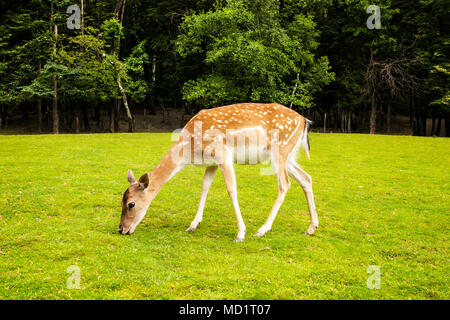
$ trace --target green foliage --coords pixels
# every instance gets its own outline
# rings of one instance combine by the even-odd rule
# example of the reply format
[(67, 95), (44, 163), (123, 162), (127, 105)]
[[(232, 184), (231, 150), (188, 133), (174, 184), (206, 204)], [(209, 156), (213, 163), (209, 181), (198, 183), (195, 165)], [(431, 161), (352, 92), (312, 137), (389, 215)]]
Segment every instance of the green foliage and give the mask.
[(135, 46), (132, 51), (130, 55), (124, 60), (125, 68), (126, 72), (130, 79), (126, 83), (125, 90), (132, 99), (137, 102), (142, 102), (146, 97), (148, 93), (149, 89), (148, 85), (144, 77), (144, 65), (148, 63), (148, 55), (145, 51), (146, 42), (144, 41)]
[(249, 1), (249, 4), (239, 0), (232, 0), (221, 6), (217, 5), (214, 10), (185, 17), (180, 29), (180, 34), (177, 40), (177, 48), (180, 55), (185, 57), (191, 54), (200, 53), (204, 55), (204, 73), (196, 80), (187, 82), (183, 88), (184, 98), (210, 107), (232, 101), (275, 101), (285, 104), (293, 103), (297, 107), (305, 108), (313, 106), (312, 97), (322, 86), (330, 82), (334, 76), (329, 71), (327, 57), (315, 58), (314, 51), (318, 45), (315, 41), (318, 33), (308, 32), (315, 29), (314, 21), (303, 15), (297, 15), (294, 22), (285, 29), (281, 26), (278, 11), (278, 1)]
[[(19, 2), (0, 0), (4, 9), (0, 13), (0, 105), (5, 106), (18, 106), (34, 113), (36, 98), (49, 99), (54, 86), (49, 79), (56, 75), (61, 83), (57, 89), (69, 112), (83, 101), (101, 108), (120, 96), (116, 80), (121, 79), (130, 103), (150, 104), (156, 109), (160, 103), (180, 107), (187, 101), (195, 109), (242, 101), (277, 102), (300, 109), (316, 106), (319, 113), (330, 112), (337, 117), (340, 110), (351, 111), (357, 118), (367, 116), (370, 95), (365, 76), (371, 60), (384, 63), (397, 59), (405, 59), (404, 70), (420, 85), (403, 87), (401, 93), (393, 96), (386, 86), (380, 85), (376, 99), (377, 109), (395, 105), (398, 113), (406, 114), (411, 101), (416, 100), (417, 110), (425, 115), (430, 111), (437, 117), (450, 117), (449, 96), (449, 48), (448, 33), (450, 17), (446, 0), (381, 0), (374, 3), (369, 0), (268, 0), (173, 0), (144, 0), (127, 2), (122, 22), (113, 13), (114, 3), (108, 0), (92, 0), (85, 11), (83, 31), (66, 29), (67, 6), (74, 3), (68, 0)], [(381, 30), (370, 30), (365, 26), (368, 15), (365, 8), (376, 3), (381, 9)], [(59, 27), (57, 39), (52, 29), (55, 24)]]
[[(50, 58), (51, 53), (50, 48), (53, 41), (53, 37), (46, 27), (48, 26), (44, 21), (33, 16), (31, 11), (25, 10), (22, 12), (16, 12), (6, 11), (4, 18), (4, 22), (0, 26), (0, 104), (9, 105), (16, 105), (25, 101), (27, 97), (22, 94), (22, 86), (29, 84), (37, 74), (40, 64), (44, 64), (46, 60)], [(39, 9), (38, 5), (35, 9)]]
[(34, 79), (30, 85), (23, 87), (23, 92), (29, 95), (44, 98), (51, 98), (54, 90), (53, 78), (55, 75), (58, 83), (58, 92), (66, 99), (74, 101), (96, 101), (102, 103), (106, 102), (113, 98), (119, 98), (117, 83), (117, 78), (124, 80), (126, 90), (132, 100), (139, 102), (145, 99), (148, 92), (148, 86), (144, 79), (144, 65), (148, 60), (148, 56), (144, 50), (145, 42), (140, 43), (124, 61), (120, 61), (114, 53), (106, 53), (112, 48), (105, 43), (114, 43), (121, 31), (121, 27), (116, 19), (111, 19), (104, 22), (101, 33), (95, 28), (87, 27), (84, 33), (69, 37), (61, 36), (59, 40), (63, 45), (59, 46), (54, 58), (56, 62), (48, 62), (44, 67), (41, 73)]
[(430, 103), (433, 105), (437, 105), (443, 108), (446, 112), (450, 112), (450, 89), (449, 85), (450, 79), (450, 63), (448, 62), (441, 65), (435, 65), (433, 70), (430, 71), (430, 75), (432, 76), (433, 85), (431, 88), (432, 91), (436, 93), (437, 98)]
[[(364, 90), (364, 78), (372, 52), (377, 60), (381, 60), (388, 56), (392, 56), (395, 40), (390, 33), (396, 26), (391, 24), (392, 17), (399, 9), (392, 9), (390, 0), (374, 2), (368, 1), (338, 0), (318, 2), (310, 0), (300, 2), (294, 1), (288, 1), (283, 13), (284, 17), (289, 20), (291, 16), (306, 11), (314, 17), (320, 31), (319, 46), (319, 52), (329, 58), (332, 69), (336, 74), (336, 81), (327, 86), (321, 95), (327, 103), (321, 103), (320, 108), (328, 111), (334, 107), (349, 109), (354, 109), (364, 106), (363, 94)], [(381, 8), (381, 29), (369, 30), (366, 25), (366, 21), (369, 16), (365, 9), (374, 3)]]
[(225, 78), (219, 75), (208, 75), (203, 78), (195, 80), (191, 80), (186, 82), (183, 88), (183, 97), (189, 101), (195, 101), (199, 104), (205, 106), (210, 105), (214, 106), (233, 102), (233, 99), (237, 99), (237, 101), (244, 101), (246, 97), (240, 88), (235, 87), (233, 81), (225, 79)]
[(117, 47), (119, 39), (124, 37), (123, 28), (119, 21), (115, 18), (110, 18), (112, 19), (105, 20), (102, 25), (101, 27), (103, 34), (103, 38), (104, 38), (107, 45), (107, 46), (112, 48), (114, 52), (118, 49)]
[(53, 78), (56, 77), (58, 87), (57, 88), (59, 93), (65, 96), (72, 98), (85, 95), (87, 93), (81, 85), (86, 82), (87, 77), (83, 69), (79, 68), (70, 68), (61, 64), (50, 62), (45, 65), (40, 74), (29, 86), (23, 87), (23, 92), (28, 93), (31, 95), (44, 98), (52, 98), (54, 91), (53, 82)]
[(106, 56), (105, 50), (106, 46), (102, 38), (99, 37), (98, 31), (93, 28), (86, 28), (86, 34), (74, 36), (59, 40), (64, 43), (64, 46), (60, 46), (54, 56), (55, 62), (48, 62), (44, 67), (41, 73), (34, 79), (30, 85), (23, 88), (23, 92), (35, 96), (45, 98), (51, 98), (54, 90), (53, 77), (56, 76), (59, 94), (70, 100), (77, 101), (92, 101), (105, 102), (113, 98), (118, 96), (116, 80), (115, 79), (115, 71), (105, 64), (104, 59)]

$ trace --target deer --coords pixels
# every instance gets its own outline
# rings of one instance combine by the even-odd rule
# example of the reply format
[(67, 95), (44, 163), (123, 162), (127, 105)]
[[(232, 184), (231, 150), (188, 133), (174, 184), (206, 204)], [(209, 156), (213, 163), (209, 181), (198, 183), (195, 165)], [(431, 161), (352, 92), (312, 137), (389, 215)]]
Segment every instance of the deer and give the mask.
[(311, 176), (300, 167), (296, 160), (299, 148), (310, 158), (310, 150), (308, 132), (312, 122), (293, 110), (278, 103), (242, 103), (207, 109), (203, 109), (187, 122), (172, 146), (156, 167), (150, 173), (146, 172), (137, 181), (130, 169), (127, 173), (127, 178), (130, 185), (123, 194), (121, 218), (118, 231), (125, 235), (132, 234), (144, 217), (152, 201), (161, 189), (176, 173), (189, 164), (200, 165), (206, 167), (203, 179), (200, 201), (195, 217), (186, 232), (194, 232), (202, 221), (207, 195), (218, 168), (221, 172), (236, 216), (238, 233), (234, 241), (241, 242), (245, 240), (246, 228), (239, 206), (234, 164), (253, 164), (270, 162), (275, 172), (278, 186), (278, 194), (268, 217), (254, 236), (262, 237), (272, 229), (273, 223), (291, 185), (289, 176), (299, 183), (306, 197), (310, 219), (310, 224), (305, 234), (313, 235), (319, 224), (314, 201)]

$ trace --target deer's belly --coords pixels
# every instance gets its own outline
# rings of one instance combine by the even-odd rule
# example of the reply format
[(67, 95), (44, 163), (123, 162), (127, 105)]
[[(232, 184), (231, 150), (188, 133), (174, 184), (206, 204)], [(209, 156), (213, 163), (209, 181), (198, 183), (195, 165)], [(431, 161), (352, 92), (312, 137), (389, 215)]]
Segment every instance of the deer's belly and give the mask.
[(259, 163), (266, 162), (270, 159), (270, 155), (268, 151), (266, 146), (245, 146), (238, 146), (232, 149), (233, 158), (233, 162), (239, 164), (245, 164), (254, 165)]
[(270, 159), (270, 154), (268, 150), (268, 139), (264, 130), (260, 127), (254, 127), (252, 128), (246, 128), (245, 131), (241, 130), (227, 130), (226, 134), (222, 134), (216, 137), (215, 136), (206, 134), (204, 138), (203, 143), (195, 144), (193, 149), (194, 159), (193, 164), (207, 166), (220, 164), (230, 160), (234, 163), (241, 164), (256, 164), (266, 162)]
[(240, 147), (228, 148), (224, 149), (223, 154), (218, 154), (218, 151), (208, 152), (195, 152), (195, 158), (192, 164), (202, 166), (208, 166), (220, 164), (228, 160), (230, 157), (233, 163), (251, 165), (255, 165), (261, 163), (267, 163), (270, 159), (270, 154), (266, 146), (261, 147), (259, 146), (242, 146)]

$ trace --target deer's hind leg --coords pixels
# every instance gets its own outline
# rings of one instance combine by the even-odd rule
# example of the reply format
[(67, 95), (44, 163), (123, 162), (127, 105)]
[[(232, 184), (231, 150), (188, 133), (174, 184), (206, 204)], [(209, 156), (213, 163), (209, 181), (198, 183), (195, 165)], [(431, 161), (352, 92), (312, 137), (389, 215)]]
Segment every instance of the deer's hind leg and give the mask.
[(278, 192), (277, 197), (269, 215), (266, 221), (263, 225), (257, 232), (255, 236), (261, 237), (265, 235), (269, 231), (271, 230), (274, 221), (279, 210), (290, 187), (290, 183), (288, 175), (287, 167), (286, 163), (283, 159), (279, 159), (274, 167), (276, 174), (277, 172)]
[(301, 186), (305, 194), (307, 201), (309, 210), (310, 218), (310, 225), (305, 234), (310, 235), (314, 234), (314, 233), (317, 228), (319, 224), (315, 206), (313, 193), (312, 188), (312, 181), (311, 176), (302, 169), (294, 159), (293, 159), (288, 162), (288, 171), (289, 175), (297, 181)]
[(210, 166), (206, 168), (203, 180), (202, 187), (202, 192), (198, 209), (195, 217), (190, 226), (186, 231), (191, 232), (195, 230), (198, 226), (202, 220), (203, 216), (203, 213), (207, 196), (209, 190), (213, 180), (218, 167), (216, 166)]

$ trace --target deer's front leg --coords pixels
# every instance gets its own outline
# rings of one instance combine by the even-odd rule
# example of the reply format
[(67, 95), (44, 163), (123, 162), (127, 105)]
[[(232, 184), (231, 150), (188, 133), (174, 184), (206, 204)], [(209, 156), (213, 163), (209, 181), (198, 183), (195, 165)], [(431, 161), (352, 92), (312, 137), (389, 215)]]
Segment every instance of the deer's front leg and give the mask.
[(235, 239), (236, 242), (240, 242), (244, 241), (245, 237), (246, 228), (241, 214), (238, 202), (237, 195), (236, 180), (233, 165), (231, 162), (226, 162), (220, 166), (220, 168), (224, 178), (226, 184), (227, 190), (232, 202), (236, 216), (238, 229), (238, 233)]
[(204, 209), (207, 196), (209, 190), (217, 170), (217, 166), (211, 166), (206, 168), (205, 173), (203, 180), (202, 187), (202, 192), (200, 200), (200, 202), (196, 215), (190, 226), (186, 231), (191, 232), (195, 230), (202, 220), (203, 214)]

